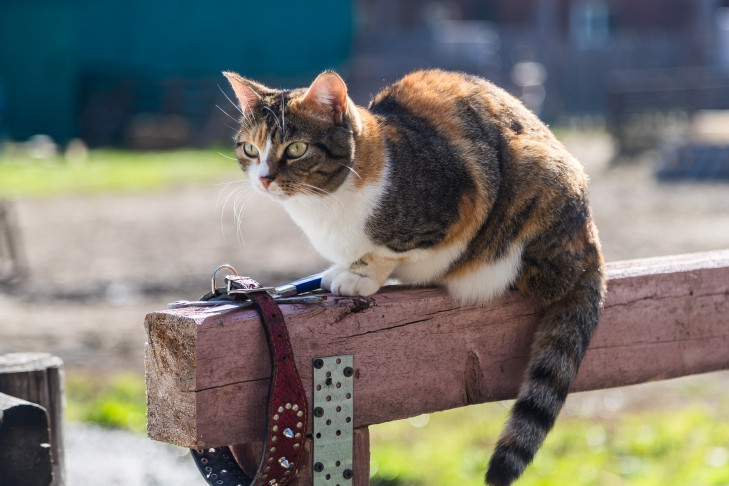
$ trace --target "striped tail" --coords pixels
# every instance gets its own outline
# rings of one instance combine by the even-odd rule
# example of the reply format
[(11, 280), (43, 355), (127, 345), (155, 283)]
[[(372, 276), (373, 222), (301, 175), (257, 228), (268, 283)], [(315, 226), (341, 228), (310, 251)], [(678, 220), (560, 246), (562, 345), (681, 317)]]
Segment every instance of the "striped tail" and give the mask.
[(506, 425), (499, 439), (495, 451), (490, 460), (485, 482), (492, 486), (509, 486), (517, 479), (532, 460), (561, 409), (597, 323), (604, 293), (602, 270), (598, 265), (591, 270), (585, 271), (571, 291), (555, 303), (549, 305), (534, 337), (530, 360), (523, 383)]

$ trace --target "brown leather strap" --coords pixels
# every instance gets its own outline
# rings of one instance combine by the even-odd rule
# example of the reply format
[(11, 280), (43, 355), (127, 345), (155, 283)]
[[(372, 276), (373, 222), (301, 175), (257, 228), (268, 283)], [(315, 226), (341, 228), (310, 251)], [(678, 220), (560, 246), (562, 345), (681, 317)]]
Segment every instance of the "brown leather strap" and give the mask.
[(228, 447), (193, 450), (192, 454), (198, 467), (210, 485), (238, 484), (241, 480), (252, 486), (283, 486), (293, 478), (303, 453), (309, 413), (306, 395), (296, 367), (286, 325), (280, 308), (269, 294), (264, 290), (256, 291), (254, 287), (261, 287), (258, 283), (249, 279), (243, 286), (247, 288), (246, 296), (253, 302), (261, 317), (269, 346), (272, 369), (268, 406), (267, 435), (264, 444), (264, 452), (255, 477), (251, 480), (234, 461), (233, 457)]
[(284, 485), (290, 480), (303, 452), (308, 420), (308, 405), (305, 392), (293, 358), (293, 354), (285, 322), (279, 307), (266, 291), (248, 293), (249, 297), (260, 312), (266, 333), (272, 360), (272, 383), (269, 396), (268, 413), (268, 430), (264, 448), (264, 455), (257, 475), (260, 485)]

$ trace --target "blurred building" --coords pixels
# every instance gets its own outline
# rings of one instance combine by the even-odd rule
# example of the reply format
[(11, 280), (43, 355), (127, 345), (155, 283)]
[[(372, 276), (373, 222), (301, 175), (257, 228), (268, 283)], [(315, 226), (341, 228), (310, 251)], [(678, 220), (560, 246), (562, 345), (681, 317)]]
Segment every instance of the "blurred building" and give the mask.
[(425, 66), (438, 66), (481, 74), (518, 95), (545, 119), (552, 120), (571, 114), (604, 114), (608, 111), (609, 93), (614, 74), (634, 70), (667, 70), (690, 67), (699, 67), (716, 70), (729, 69), (729, 16), (722, 16), (729, 2), (725, 0), (498, 0), (491, 1), (463, 0), (421, 2), (417, 0), (361, 0), (360, 5), (360, 33), (351, 74), (352, 81), (362, 96), (372, 86), (394, 79), (406, 71)]
[(353, 32), (353, 5), (347, 0), (317, 0), (315, 9), (307, 2), (288, 0), (272, 2), (165, 0), (1, 0), (0, 5), (0, 100), (0, 122), (9, 136), (20, 141), (41, 132), (63, 142), (79, 135), (92, 145), (163, 146), (209, 143), (222, 135), (233, 122), (215, 107), (216, 103), (231, 113), (235, 111), (217, 87), (226, 85), (219, 71), (234, 70), (277, 86), (299, 85), (324, 69), (340, 67), (350, 54)]
[[(219, 71), (229, 68), (278, 87), (305, 86), (323, 69), (334, 68), (344, 73), (354, 101), (364, 104), (385, 84), (416, 68), (437, 67), (466, 71), (487, 77), (515, 94), (548, 122), (583, 115), (622, 120), (620, 111), (637, 100), (669, 109), (678, 102), (686, 112), (708, 106), (729, 108), (729, 0), (339, 0), (256, 2), (169, 0), (146, 2), (139, 0), (0, 0), (0, 130), (21, 141), (36, 133), (46, 133), (63, 142), (78, 135), (92, 145), (122, 145), (141, 148), (207, 144), (228, 136), (232, 122), (216, 105), (234, 111), (218, 87), (225, 85)], [(663, 97), (649, 95), (659, 90)]]

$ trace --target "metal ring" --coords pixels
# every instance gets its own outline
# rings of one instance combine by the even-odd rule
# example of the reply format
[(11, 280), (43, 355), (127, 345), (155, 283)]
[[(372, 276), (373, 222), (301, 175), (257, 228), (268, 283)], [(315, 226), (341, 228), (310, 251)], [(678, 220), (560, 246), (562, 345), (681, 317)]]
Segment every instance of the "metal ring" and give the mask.
[(212, 275), (211, 281), (212, 293), (215, 297), (217, 294), (216, 277), (220, 270), (225, 269), (230, 270), (235, 276), (239, 275), (233, 266), (227, 264), (223, 264), (215, 269)]

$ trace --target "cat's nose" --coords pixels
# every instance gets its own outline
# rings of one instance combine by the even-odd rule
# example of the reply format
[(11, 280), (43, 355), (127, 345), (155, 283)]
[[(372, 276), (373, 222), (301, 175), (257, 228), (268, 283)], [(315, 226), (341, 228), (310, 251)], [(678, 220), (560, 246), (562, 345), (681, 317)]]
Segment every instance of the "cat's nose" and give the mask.
[(273, 180), (274, 178), (270, 175), (264, 175), (259, 177), (259, 179), (262, 184), (267, 191), (268, 189), (270, 184)]

